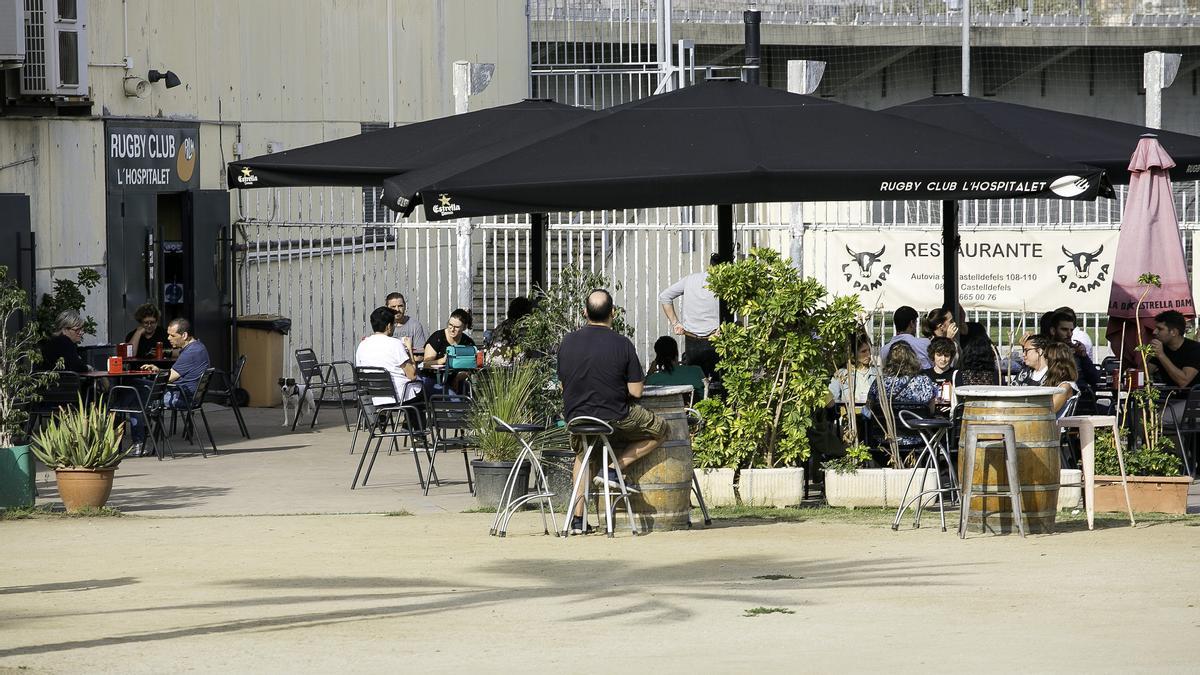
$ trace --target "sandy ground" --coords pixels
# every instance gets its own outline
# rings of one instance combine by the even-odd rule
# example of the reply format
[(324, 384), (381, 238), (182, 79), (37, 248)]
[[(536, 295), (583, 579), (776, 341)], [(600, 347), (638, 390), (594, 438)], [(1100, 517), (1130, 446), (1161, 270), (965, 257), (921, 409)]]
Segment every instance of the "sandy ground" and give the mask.
[[(1094, 533), (1079, 529), (1027, 538), (974, 535), (964, 542), (935, 528), (900, 532), (865, 524), (729, 522), (691, 531), (563, 540), (541, 536), (536, 515), (520, 515), (508, 539), (489, 538), (487, 514), (437, 514), (401, 517), (362, 515), (91, 519), (0, 522), (5, 578), (0, 584), (0, 672), (246, 672), (511, 671), (804, 672), (887, 671), (1196, 672), (1200, 617), (1197, 581), (1200, 522), (1150, 524), (1131, 529), (1109, 519)], [(753, 607), (782, 607), (795, 613), (744, 616)]]

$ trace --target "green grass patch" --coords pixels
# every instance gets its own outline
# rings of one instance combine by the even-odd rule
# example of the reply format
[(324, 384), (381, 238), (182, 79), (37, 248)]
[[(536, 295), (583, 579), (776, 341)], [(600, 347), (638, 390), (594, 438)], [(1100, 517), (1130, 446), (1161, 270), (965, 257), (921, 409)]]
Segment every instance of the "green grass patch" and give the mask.
[(787, 608), (779, 607), (766, 607), (760, 606), (745, 610), (744, 617), (754, 617), (769, 614), (794, 614), (795, 612)]
[(112, 518), (124, 517), (128, 515), (112, 507), (85, 508), (78, 511), (69, 513), (62, 509), (43, 506), (8, 508), (0, 511), (0, 521), (36, 519)]
[[(783, 574), (767, 574), (763, 575), (753, 576), (754, 579), (765, 580), (772, 580), (799, 579), (791, 575)], [(798, 577), (801, 579), (804, 577)]]
[(386, 512), (382, 515), (389, 517), (395, 517), (410, 516), (414, 515), (414, 514), (406, 510), (401, 509), (401, 510)]
[(460, 512), (466, 514), (479, 513), (485, 513), (494, 514), (498, 511), (496, 507), (479, 506), (474, 508), (462, 511)]
[[(822, 506), (818, 507), (782, 508), (748, 506), (710, 507), (710, 515), (716, 521), (726, 521), (751, 520), (778, 522), (808, 522), (853, 523), (872, 525), (889, 525), (895, 513), (895, 509), (869, 508), (847, 509)], [(697, 508), (693, 513), (693, 521), (701, 521), (702, 515)]]

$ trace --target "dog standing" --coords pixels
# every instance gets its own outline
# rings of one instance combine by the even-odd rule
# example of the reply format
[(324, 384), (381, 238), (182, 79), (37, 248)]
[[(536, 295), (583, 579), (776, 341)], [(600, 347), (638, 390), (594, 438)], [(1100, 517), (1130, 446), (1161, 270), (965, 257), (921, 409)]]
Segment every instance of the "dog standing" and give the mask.
[[(292, 418), (299, 418), (306, 407), (315, 405), (311, 391), (306, 390), (302, 384), (297, 384), (294, 378), (279, 378), (278, 383), (282, 395), (284, 416), (283, 427), (290, 427)], [(289, 410), (294, 410), (294, 415), (289, 415)]]

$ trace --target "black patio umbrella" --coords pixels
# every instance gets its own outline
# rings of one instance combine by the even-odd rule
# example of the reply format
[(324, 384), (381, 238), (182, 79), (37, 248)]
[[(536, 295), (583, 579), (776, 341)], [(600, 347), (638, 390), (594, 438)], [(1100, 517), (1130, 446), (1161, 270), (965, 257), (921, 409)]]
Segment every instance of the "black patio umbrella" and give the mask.
[(229, 163), (227, 168), (229, 186), (236, 189), (311, 186), (346, 186), (379, 187), (385, 178), (422, 168), (501, 142), (543, 132), (562, 123), (596, 115), (593, 111), (542, 100), (526, 100), (518, 103), (414, 123)]
[(1171, 172), (1171, 181), (1200, 180), (1200, 137), (1088, 116), (954, 94), (934, 96), (885, 109), (880, 112), (918, 121), (979, 139), (1015, 145), (1062, 159), (1083, 163), (1103, 169), (1112, 184), (1128, 184), (1131, 175), (1128, 169), (1132, 152), (1143, 134), (1154, 134), (1175, 160), (1176, 166)]
[(543, 139), (515, 147), (498, 144), (439, 165), (386, 179), (384, 203), (405, 213), (423, 202), (427, 219), (434, 220), (515, 213), (736, 203), (881, 199), (953, 199), (1015, 197), (1094, 198), (1101, 186), (1101, 170), (1007, 144), (993, 143), (924, 124), (823, 99), (727, 80), (712, 81), (625, 104), (567, 125)]

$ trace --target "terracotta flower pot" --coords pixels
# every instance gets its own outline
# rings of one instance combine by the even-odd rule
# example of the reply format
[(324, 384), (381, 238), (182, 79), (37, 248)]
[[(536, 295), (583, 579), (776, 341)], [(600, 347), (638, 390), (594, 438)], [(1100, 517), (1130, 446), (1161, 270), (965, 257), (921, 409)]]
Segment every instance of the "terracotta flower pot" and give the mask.
[(88, 507), (97, 508), (104, 506), (111, 492), (115, 468), (94, 470), (90, 469), (56, 469), (56, 478), (60, 496), (68, 512), (74, 512)]

